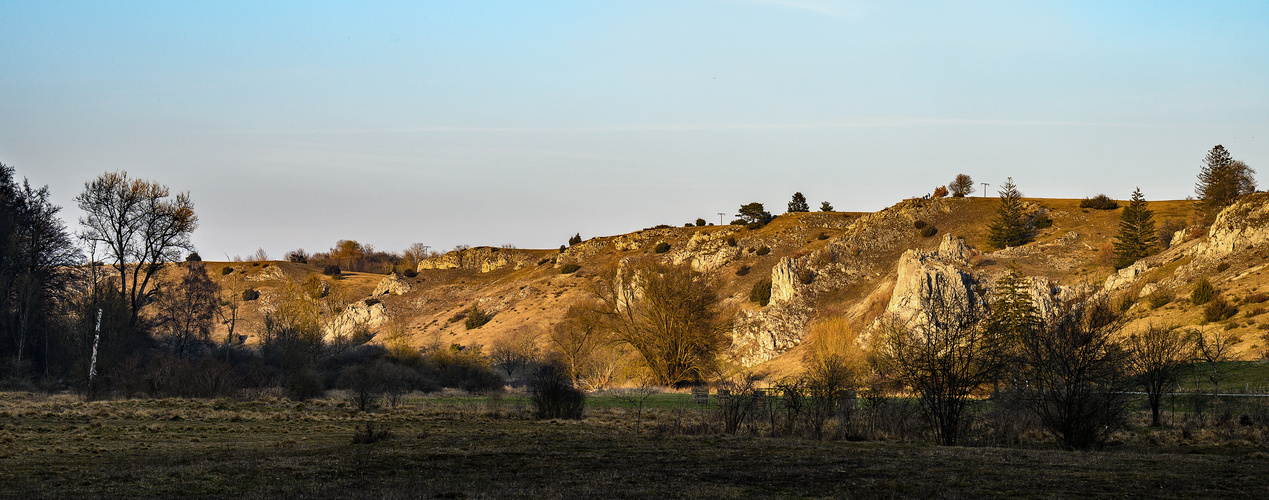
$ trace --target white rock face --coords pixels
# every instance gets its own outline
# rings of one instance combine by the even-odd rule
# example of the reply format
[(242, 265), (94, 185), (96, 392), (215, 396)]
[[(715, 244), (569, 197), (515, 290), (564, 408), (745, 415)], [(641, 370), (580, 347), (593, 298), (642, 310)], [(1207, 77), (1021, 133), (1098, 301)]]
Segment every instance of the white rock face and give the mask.
[(1138, 277), (1146, 273), (1148, 269), (1147, 262), (1143, 259), (1136, 262), (1130, 266), (1122, 269), (1115, 273), (1108, 276), (1104, 283), (1103, 288), (1108, 291), (1112, 291), (1129, 286), (1136, 281)]
[(899, 260), (897, 267), (897, 278), (894, 290), (886, 309), (886, 315), (897, 320), (914, 324), (924, 324), (927, 320), (924, 306), (931, 297), (943, 297), (957, 301), (952, 306), (963, 310), (971, 306), (969, 301), (981, 299), (974, 293), (974, 284), (978, 281), (974, 275), (961, 269), (969, 252), (962, 240), (946, 235), (937, 252), (922, 252), (914, 249), (906, 251)]
[(1208, 232), (1207, 241), (1197, 247), (1196, 254), (1209, 259), (1221, 257), (1237, 251), (1269, 242), (1269, 193), (1256, 193), (1245, 197), (1238, 202), (1219, 213)]
[(397, 295), (402, 295), (411, 291), (411, 285), (400, 278), (397, 274), (393, 273), (381, 280), (377, 285), (371, 295), (376, 296), (382, 295), (390, 293)]
[(784, 257), (773, 267), (771, 277), (772, 284), (770, 300), (771, 303), (786, 303), (794, 299), (798, 282), (798, 273), (799, 267), (794, 259)]
[(358, 301), (344, 310), (327, 329), (326, 333), (327, 341), (337, 336), (345, 336), (350, 335), (360, 326), (372, 329), (377, 328), (387, 322), (386, 308), (383, 303), (377, 302), (368, 306), (365, 301)]

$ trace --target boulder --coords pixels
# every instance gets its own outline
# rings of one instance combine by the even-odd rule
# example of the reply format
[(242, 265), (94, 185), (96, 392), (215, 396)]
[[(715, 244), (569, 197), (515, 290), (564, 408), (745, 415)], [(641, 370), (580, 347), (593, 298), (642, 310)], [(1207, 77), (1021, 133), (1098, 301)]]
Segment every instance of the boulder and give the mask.
[(402, 295), (411, 291), (411, 285), (407, 282), (403, 280), (397, 274), (393, 273), (384, 278), (378, 283), (371, 296), (377, 296), (391, 293), (395, 295)]

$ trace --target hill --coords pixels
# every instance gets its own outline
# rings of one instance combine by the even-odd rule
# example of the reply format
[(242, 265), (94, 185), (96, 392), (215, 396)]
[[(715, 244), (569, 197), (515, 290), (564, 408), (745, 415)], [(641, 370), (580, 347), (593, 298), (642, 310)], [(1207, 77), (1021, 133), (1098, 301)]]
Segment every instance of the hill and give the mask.
[[(569, 307), (591, 296), (593, 283), (625, 259), (639, 256), (690, 266), (713, 277), (720, 287), (723, 306), (737, 313), (727, 358), (739, 367), (778, 375), (799, 370), (802, 346), (817, 323), (832, 319), (849, 323), (852, 335), (865, 335), (881, 315), (903, 313), (905, 298), (942, 273), (989, 288), (1011, 265), (1032, 279), (1035, 298), (1054, 302), (1078, 293), (1104, 293), (1129, 314), (1129, 332), (1150, 324), (1215, 329), (1235, 334), (1236, 350), (1244, 360), (1262, 356), (1268, 322), (1263, 315), (1269, 276), (1263, 275), (1269, 255), (1265, 193), (1250, 195), (1221, 215), (1209, 231), (1181, 231), (1168, 248), (1118, 273), (1110, 265), (1109, 253), (1123, 208), (1104, 210), (1080, 208), (1080, 200), (1024, 198), (1027, 213), (1038, 220), (1051, 219), (1030, 244), (994, 250), (987, 243), (987, 227), (999, 202), (996, 198), (909, 199), (874, 213), (809, 212), (780, 215), (764, 227), (749, 229), (738, 225), (649, 229), (587, 240), (560, 251), (484, 247), (457, 249), (422, 261), (413, 277), (351, 273), (338, 280), (322, 276), (316, 267), (285, 262), (249, 263), (208, 263), (210, 274), (221, 284), (260, 290), (260, 299), (245, 302), (235, 332), (247, 335), (247, 342), (257, 341), (264, 313), (276, 308), (288, 284), (300, 284), (317, 277), (330, 285), (324, 319), (329, 334), (348, 334), (359, 327), (374, 332), (376, 342), (400, 342), (412, 345), (489, 345), (513, 335), (534, 338), (545, 348), (547, 331), (562, 319)], [(1191, 287), (1205, 276), (1239, 312), (1215, 323), (1204, 318), (1203, 307), (1188, 302)], [(1150, 201), (1157, 224), (1185, 225), (1194, 211), (1190, 201)], [(762, 306), (749, 300), (750, 292), (761, 279), (772, 281), (771, 304)], [(481, 327), (467, 330), (463, 317), (473, 306), (493, 316)], [(218, 335), (228, 334), (226, 325), (220, 325)]]

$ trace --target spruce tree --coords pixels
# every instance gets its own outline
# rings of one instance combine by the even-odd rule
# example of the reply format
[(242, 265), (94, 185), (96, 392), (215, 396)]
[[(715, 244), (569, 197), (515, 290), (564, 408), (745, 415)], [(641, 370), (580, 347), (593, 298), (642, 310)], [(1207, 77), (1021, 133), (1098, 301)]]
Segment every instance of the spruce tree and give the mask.
[(1254, 178), (1255, 171), (1243, 162), (1233, 159), (1230, 153), (1220, 144), (1211, 149), (1205, 157), (1203, 166), (1199, 174), (1195, 189), (1198, 200), (1197, 209), (1210, 219), (1225, 207), (1231, 204), (1241, 195), (1255, 192), (1256, 184)]
[(805, 212), (809, 212), (810, 210), (808, 203), (804, 195), (799, 192), (795, 192), (791, 200), (788, 204), (787, 212), (790, 213)]
[(1011, 264), (1007, 273), (996, 281), (990, 315), (988, 319), (988, 327), (996, 349), (1005, 360), (1003, 364), (1006, 370), (1017, 363), (1018, 358), (1017, 347), (1028, 335), (1042, 327), (1042, 318), (1032, 299), (1030, 292), (1030, 283), (1018, 270), (1015, 264)]
[(996, 216), (989, 226), (989, 233), (988, 238), (991, 245), (998, 248), (1022, 245), (1033, 240), (1035, 231), (1025, 214), (1021, 194), (1013, 183), (1010, 176), (999, 192), (1001, 202), (997, 210)]
[(821, 205), (820, 210), (822, 212), (830, 212), (834, 211), (834, 208), (829, 201), (823, 201)]
[(1131, 265), (1139, 259), (1149, 255), (1155, 247), (1157, 240), (1157, 235), (1153, 218), (1153, 213), (1149, 208), (1139, 188), (1133, 193), (1130, 203), (1122, 212), (1119, 233), (1114, 243), (1115, 253), (1115, 269), (1121, 269)]

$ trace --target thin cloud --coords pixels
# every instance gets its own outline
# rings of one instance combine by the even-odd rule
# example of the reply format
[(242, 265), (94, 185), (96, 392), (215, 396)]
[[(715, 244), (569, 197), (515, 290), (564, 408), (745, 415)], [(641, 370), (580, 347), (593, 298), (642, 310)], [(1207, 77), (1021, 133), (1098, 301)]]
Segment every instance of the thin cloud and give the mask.
[(469, 126), (435, 126), (392, 128), (343, 129), (276, 129), (226, 130), (221, 132), (235, 134), (351, 134), (406, 133), (489, 133), (544, 134), (609, 133), (698, 131), (769, 131), (792, 130), (818, 130), (874, 128), (995, 126), (1014, 126), (1037, 127), (1049, 126), (1068, 127), (1149, 127), (1172, 126), (1177, 124), (1150, 123), (1072, 121), (1016, 120), (949, 119), (912, 118), (908, 119), (880, 119), (810, 122), (760, 123), (678, 123), (638, 124), (580, 127), (491, 127)]
[(741, 0), (747, 3), (764, 5), (773, 7), (798, 10), (820, 15), (844, 19), (855, 19), (861, 16), (857, 6), (849, 2), (818, 1), (812, 0)]

